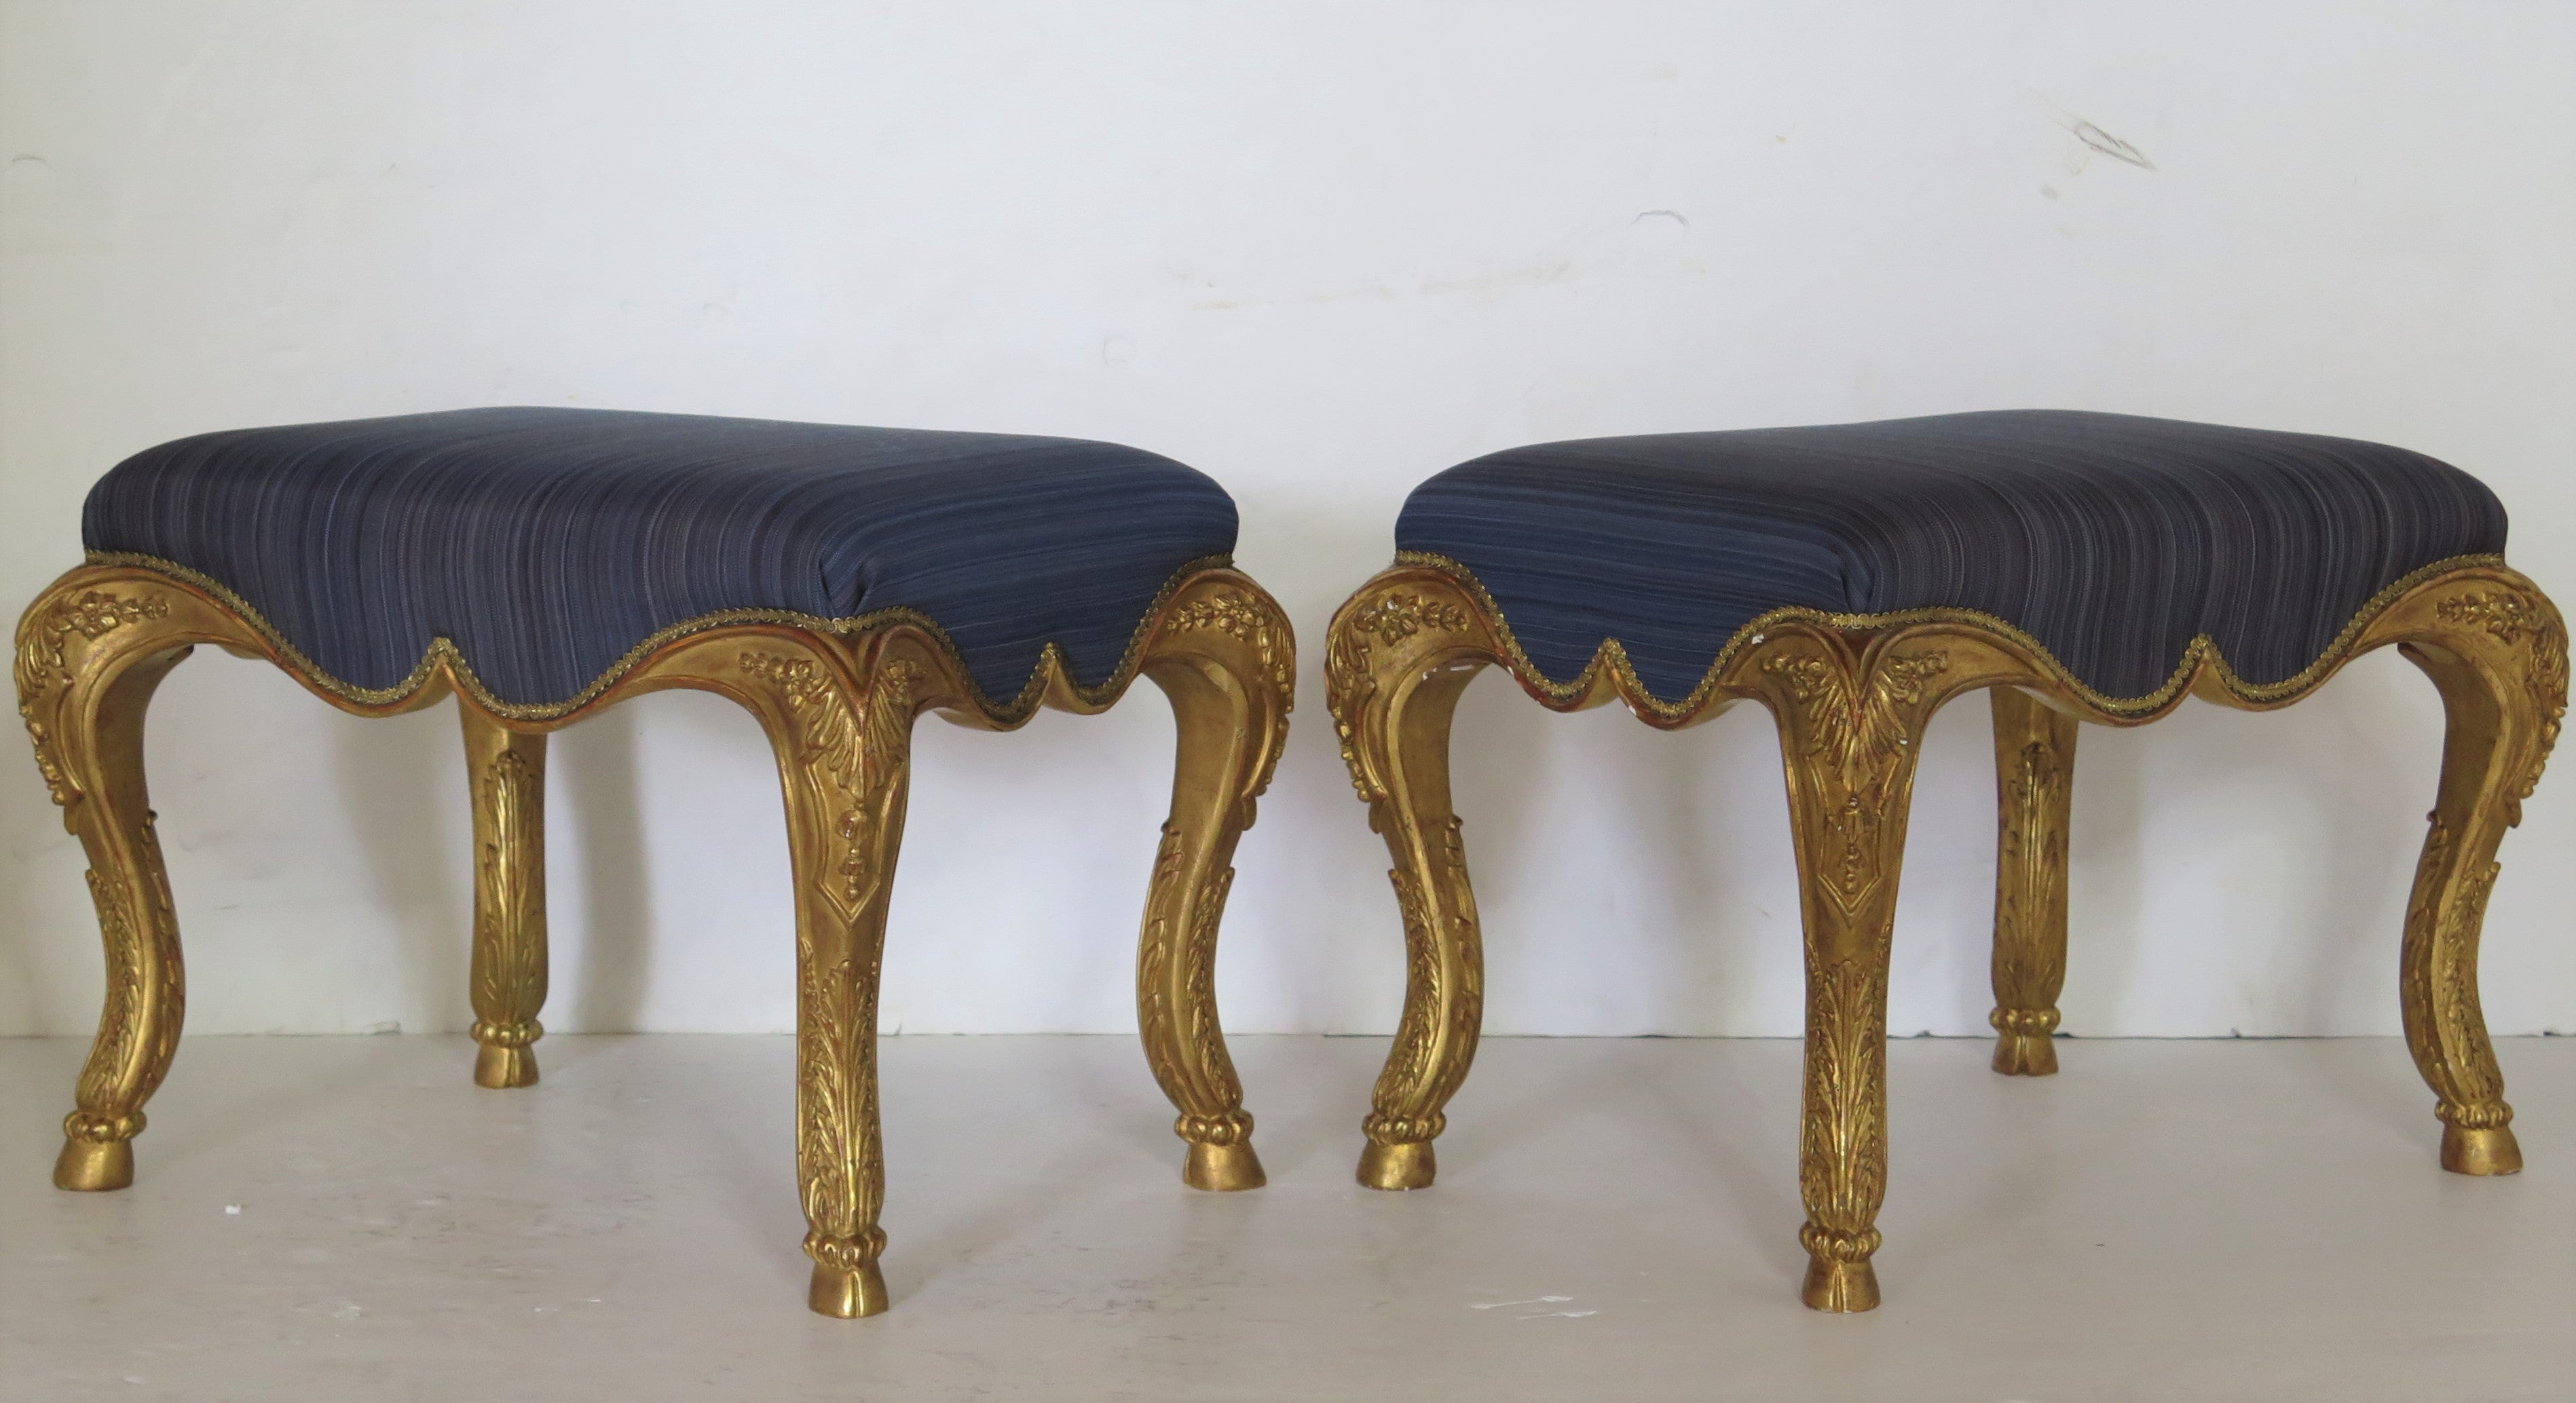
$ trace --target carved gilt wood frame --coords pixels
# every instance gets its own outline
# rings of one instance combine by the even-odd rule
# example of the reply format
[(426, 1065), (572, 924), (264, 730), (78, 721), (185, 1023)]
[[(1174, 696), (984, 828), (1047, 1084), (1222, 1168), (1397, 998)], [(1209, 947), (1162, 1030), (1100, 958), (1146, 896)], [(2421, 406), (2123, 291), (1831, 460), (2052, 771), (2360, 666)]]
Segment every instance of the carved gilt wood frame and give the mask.
[(1449, 783), (1449, 731), (1456, 700), (1477, 671), (1499, 663), (1542, 705), (1569, 712), (1621, 699), (1648, 725), (1680, 730), (1750, 698), (1772, 711), (1781, 737), (1802, 900), (1808, 1003), (1800, 1162), (1809, 1266), (1801, 1298), (1822, 1311), (1862, 1311), (1877, 1305), (1875, 1218), (1884, 1194), (1886, 1000), (1893, 917), (1916, 758), (1928, 719), (1943, 703), (1974, 689), (1991, 691), (2000, 809), (1993, 981), (1997, 1072), (2048, 1075), (2065, 957), (2067, 829), (2077, 721), (2136, 726), (2165, 715), (2189, 695), (2252, 711), (2290, 705), (2361, 653), (2393, 643), (2434, 680), (2449, 717), (2439, 789), (2406, 918), (2399, 983), (2406, 1036), (2444, 1125), (2440, 1163), (2461, 1174), (2511, 1174), (2522, 1163), (2476, 993), (2475, 954), (2500, 840), (2533, 790), (2566, 710), (2567, 630), (2551, 601), (2498, 557), (2460, 557), (2411, 574), (2369, 602), (2311, 668), (2277, 685), (2246, 683), (2204, 636), (2156, 693), (2124, 700), (2090, 690), (2029, 635), (1990, 615), (1940, 608), (1868, 617), (1776, 609), (1738, 631), (1688, 698), (1665, 703), (1644, 687), (1614, 639), (1571, 681), (1548, 679), (1523, 651), (1490, 595), (1460, 562), (1407, 553), (1343, 604), (1327, 634), (1327, 699), (1355, 787), (1387, 844), (1409, 954), (1400, 1028), (1365, 1121), (1359, 1182), (1383, 1190), (1429, 1186), (1446, 1102), (1465, 1078), (1480, 1031), (1483, 983), (1480, 933)]
[(184, 994), (175, 910), (148, 802), (143, 761), (144, 714), (159, 680), (201, 643), (273, 662), (336, 707), (371, 717), (424, 709), (453, 694), (460, 704), (473, 804), (475, 903), (471, 980), (478, 1083), (502, 1088), (532, 1084), (546, 980), (543, 815), (546, 734), (632, 696), (675, 687), (719, 692), (754, 713), (772, 743), (782, 783), (796, 893), (798, 1025), (797, 1152), (815, 1311), (850, 1318), (884, 1310), (875, 1037), (880, 954), (908, 787), (910, 727), (924, 710), (977, 729), (1012, 730), (1045, 705), (1088, 715), (1108, 708), (1139, 674), (1159, 684), (1177, 713), (1174, 798), (1152, 871), (1136, 968), (1140, 1030), (1153, 1075), (1178, 1109), (1186, 1183), (1207, 1190), (1251, 1189), (1265, 1182), (1215, 1008), (1212, 966), (1234, 849), (1277, 765), (1294, 691), (1294, 638), (1282, 611), (1256, 583), (1217, 560), (1197, 562), (1173, 577), (1147, 613), (1114, 676), (1095, 688), (1076, 685), (1052, 645), (1019, 697), (988, 699), (936, 624), (907, 610), (838, 621), (771, 611), (739, 611), (692, 620), (651, 637), (578, 697), (556, 706), (515, 706), (494, 697), (444, 638), (398, 687), (370, 692), (329, 676), (220, 583), (165, 561), (99, 554), (54, 582), (25, 612), (17, 637), (15, 684), (43, 777), (85, 852), (109, 970), (101, 1027), (79, 1083), (54, 1181), (67, 1190), (121, 1189), (133, 1180), (132, 1140), (177, 1048)]

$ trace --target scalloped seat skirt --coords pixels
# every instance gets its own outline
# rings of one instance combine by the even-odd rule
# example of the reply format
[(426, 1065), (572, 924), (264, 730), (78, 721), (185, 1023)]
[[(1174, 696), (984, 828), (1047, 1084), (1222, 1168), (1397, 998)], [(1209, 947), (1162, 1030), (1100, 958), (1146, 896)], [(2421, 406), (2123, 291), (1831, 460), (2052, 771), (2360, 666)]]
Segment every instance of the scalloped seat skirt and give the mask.
[(2463, 471), (2407, 450), (2348, 440), (2089, 413), (1996, 412), (1844, 425), (1587, 440), (1509, 449), (1439, 473), (1410, 495), (1395, 530), (1396, 561), (1343, 604), (1327, 634), (1327, 694), (1354, 783), (1388, 845), (1409, 956), (1402, 1026), (1365, 1123), (1360, 1182), (1387, 1190), (1430, 1185), (1445, 1104), (1467, 1074), (1481, 1021), (1481, 935), (1448, 778), (1450, 715), (1468, 679), (1492, 664), (1558, 711), (1621, 700), (1652, 726), (1680, 729), (1746, 699), (1773, 713), (1782, 745), (1801, 897), (1808, 1007), (1800, 1159), (1809, 1306), (1847, 1312), (1878, 1303), (1876, 1218), (1886, 1183), (1886, 978), (1915, 759), (1934, 710), (1972, 690), (1991, 696), (2000, 819), (1993, 967), (1998, 1072), (2050, 1074), (2066, 948), (2066, 854), (2077, 722), (2138, 725), (2195, 696), (2252, 710), (2288, 705), (2360, 653), (2393, 642), (2436, 683), (2449, 715), (2441, 780), (2407, 912), (2399, 982), (2406, 1035), (2442, 1122), (2441, 1164), (2465, 1175), (2509, 1175), (2522, 1163), (2476, 997), (2475, 955), (2500, 841), (2536, 784), (2566, 707), (2567, 635), (2551, 601), (2503, 560), (2507, 518), (2494, 495)]
[(1101, 442), (574, 409), (495, 408), (204, 434), (147, 450), (115, 468), (91, 492), (82, 523), (90, 552), (169, 561), (225, 585), (327, 674), (360, 691), (398, 687), (444, 636), (498, 700), (523, 708), (571, 702), (658, 631), (725, 611), (768, 610), (839, 620), (898, 610), (940, 625), (987, 697), (1015, 699), (1052, 641), (1077, 681), (1098, 685), (1116, 670), (1155, 596), (1184, 567), (1229, 556), (1237, 533), (1232, 499), (1206, 475), (1149, 452)]
[(143, 714), (158, 680), (199, 642), (274, 661), (335, 706), (373, 716), (459, 699), (475, 833), (471, 988), (482, 1085), (531, 1084), (546, 981), (543, 809), (546, 734), (630, 695), (679, 686), (728, 695), (758, 716), (779, 762), (795, 885), (799, 1039), (796, 1144), (815, 1311), (850, 1317), (884, 1310), (875, 1047), (877, 972), (918, 714), (933, 709), (972, 727), (1014, 728), (1043, 704), (1096, 713), (1144, 675), (1169, 696), (1179, 733), (1173, 804), (1152, 870), (1139, 952), (1138, 1014), (1152, 1072), (1178, 1108), (1188, 1185), (1243, 1190), (1264, 1181), (1214, 1007), (1212, 960), (1234, 849), (1282, 746), (1294, 679), (1294, 637), (1271, 597), (1230, 566), (1236, 509), (1209, 477), (1150, 452), (1091, 441), (550, 408), (496, 408), (204, 434), (139, 453), (96, 485), (83, 515), (88, 559), (44, 591), (21, 620), (15, 678), (41, 771), (87, 853), (109, 964), (108, 1001), (54, 1177), (67, 1190), (118, 1189), (133, 1180), (132, 1141), (176, 1048), (183, 1000), (177, 921), (143, 778)]

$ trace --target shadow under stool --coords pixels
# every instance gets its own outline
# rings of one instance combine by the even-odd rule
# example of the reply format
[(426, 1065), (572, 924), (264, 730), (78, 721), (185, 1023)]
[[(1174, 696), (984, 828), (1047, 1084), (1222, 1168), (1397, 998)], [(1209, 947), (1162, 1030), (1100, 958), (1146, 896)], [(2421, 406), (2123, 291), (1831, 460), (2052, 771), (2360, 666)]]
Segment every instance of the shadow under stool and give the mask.
[(1398, 560), (1343, 604), (1327, 635), (1327, 697), (1353, 781), (1387, 847), (1409, 955), (1402, 1022), (1367, 1115), (1359, 1182), (1383, 1190), (1429, 1186), (1444, 1105), (1466, 1076), (1479, 1034), (1483, 983), (1480, 935), (1449, 778), (1449, 732), (1456, 701), (1477, 671), (1498, 663), (1544, 706), (1569, 712), (1620, 699), (1649, 726), (1680, 730), (1750, 698), (1773, 712), (1783, 750), (1805, 935), (1807, 1022), (1799, 1161), (1808, 1306), (1834, 1312), (1872, 1309), (1886, 1163), (1885, 1012), (1893, 920), (1913, 775), (1928, 720), (1949, 699), (1980, 689), (1990, 693), (2001, 816), (1993, 958), (1997, 1072), (2051, 1074), (2066, 942), (2068, 816), (2078, 722), (2143, 725), (2194, 696), (2253, 711), (2290, 705), (2359, 654), (2393, 642), (2435, 682), (2448, 714), (2440, 787), (2407, 910), (2399, 981), (2406, 1038), (2443, 1122), (2441, 1165), (2464, 1175), (2509, 1175), (2522, 1165), (2477, 997), (2476, 950), (2500, 841), (2533, 791), (2567, 705), (2567, 631), (2550, 600), (2502, 559), (2507, 518), (2493, 494), (2461, 470), (2405, 450), (2348, 440), (2089, 413), (2012, 411), (1835, 426), (1585, 440), (1511, 449), (1447, 470), (1413, 492), (1397, 524)]
[(1178, 1109), (1187, 1184), (1216, 1191), (1264, 1183), (1213, 997), (1213, 959), (1235, 848), (1282, 748), (1295, 675), (1292, 630), (1270, 595), (1230, 566), (1236, 511), (1219, 485), (1179, 463), (1118, 445), (1058, 439), (547, 408), (498, 408), (208, 434), (157, 447), (120, 464), (93, 489), (83, 518), (88, 557), (33, 602), (19, 628), (14, 680), (44, 779), (84, 849), (107, 957), (107, 1001), (54, 1176), (62, 1189), (110, 1190), (132, 1183), (132, 1140), (177, 1048), (184, 1001), (178, 926), (143, 776), (145, 711), (158, 682), (200, 642), (273, 662), (341, 710), (387, 716), (458, 698), (472, 796), (475, 890), (471, 977), (480, 1084), (531, 1085), (547, 978), (543, 812), (547, 734), (626, 698), (671, 687), (717, 692), (756, 715), (778, 759), (796, 890), (797, 1156), (814, 1311), (851, 1318), (885, 1310), (875, 1031), (881, 948), (906, 799), (911, 725), (926, 710), (973, 728), (1011, 730), (1045, 704), (1087, 715), (1108, 708), (1142, 674), (1169, 695), (1179, 732), (1173, 798), (1147, 895), (1136, 978), (1140, 1029), (1152, 1073)]

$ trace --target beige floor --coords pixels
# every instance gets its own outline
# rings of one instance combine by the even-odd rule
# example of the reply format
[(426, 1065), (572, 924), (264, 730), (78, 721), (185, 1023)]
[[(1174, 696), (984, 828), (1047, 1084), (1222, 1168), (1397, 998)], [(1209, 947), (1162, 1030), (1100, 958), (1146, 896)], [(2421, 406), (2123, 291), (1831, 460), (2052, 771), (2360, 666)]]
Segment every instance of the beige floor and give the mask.
[(532, 1092), (477, 1091), (461, 1038), (192, 1039), (153, 1110), (135, 1189), (98, 1197), (53, 1192), (45, 1178), (81, 1046), (63, 1040), (0, 1041), (0, 1394), (15, 1403), (68, 1399), (1383, 1399), (2432, 1400), (2576, 1398), (2576, 1039), (2514, 1040), (2502, 1049), (2531, 1170), (2485, 1182), (2438, 1173), (2429, 1103), (2397, 1042), (2067, 1042), (2055, 1081), (1995, 1079), (1979, 1042), (1908, 1040), (1894, 1046), (1894, 1169), (1878, 1313), (1824, 1318), (1796, 1305), (1795, 1044), (1745, 1041), (1489, 1041), (1442, 1146), (1443, 1184), (1418, 1195), (1371, 1194), (1348, 1179), (1380, 1039), (1238, 1039), (1273, 1184), (1257, 1194), (1198, 1195), (1177, 1183), (1178, 1145), (1132, 1041), (1112, 1038), (899, 1038), (885, 1049), (893, 1313), (864, 1323), (809, 1316), (788, 1148), (789, 1046), (783, 1038), (552, 1038)]

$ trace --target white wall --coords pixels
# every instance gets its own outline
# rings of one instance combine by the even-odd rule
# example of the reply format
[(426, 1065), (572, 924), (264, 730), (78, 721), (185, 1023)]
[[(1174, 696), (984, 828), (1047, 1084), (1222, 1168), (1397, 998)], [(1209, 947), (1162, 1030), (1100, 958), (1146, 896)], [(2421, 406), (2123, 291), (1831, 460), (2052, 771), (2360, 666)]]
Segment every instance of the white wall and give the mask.
[[(2388, 439), (2469, 466), (2509, 503), (2520, 567), (2576, 604), (2576, 7), (2563, 4), (1212, 4), (0, 3), (0, 606), (12, 610), (77, 557), (77, 509), (88, 482), (126, 453), (196, 430), (493, 403), (558, 403), (1096, 436), (1148, 446), (1210, 470), (1243, 504), (1242, 561), (1290, 607), (1308, 655), (1291, 753), (1242, 853), (1219, 986), (1236, 1030), (1388, 1030), (1400, 997), (1400, 940), (1384, 864), (1330, 744), (1317, 663), (1329, 609), (1385, 559), (1407, 487), (1449, 463), (1520, 441), (2019, 406), (2087, 407)], [(2390, 1033), (2402, 898), (2435, 775), (2440, 714), (2430, 686), (2389, 652), (2286, 715), (2195, 708), (2143, 732), (2086, 731), (2077, 801), (2069, 1030), (2089, 1035)], [(1784, 1034), (1799, 1027), (1797, 934), (1775, 740), (1756, 709), (1671, 737), (1610, 711), (1553, 717), (1493, 676), (1469, 693), (1458, 728), (1461, 797), (1489, 932), (1491, 1032)], [(188, 938), (191, 1031), (462, 1029), (469, 888), (459, 742), (446, 712), (368, 723), (335, 714), (265, 667), (208, 655), (175, 673), (154, 715), (152, 775)], [(1168, 769), (1169, 717), (1144, 690), (1116, 713), (996, 737), (925, 725), (886, 972), (888, 1030), (1126, 1030), (1129, 958)], [(713, 697), (656, 696), (560, 737), (552, 798), (557, 1029), (784, 1029), (792, 1018), (783, 828), (755, 726)], [(1945, 713), (1926, 749), (1898, 943), (1895, 1028), (1982, 1032), (1993, 813), (1982, 704)], [(96, 1017), (99, 963), (77, 855), (24, 759), (0, 762), (0, 1032), (84, 1033)], [(2498, 1032), (2576, 1031), (2576, 759), (2564, 758), (2509, 844), (2487, 931), (2485, 1005)], [(2080, 123), (2135, 145), (2152, 169), (2092, 151)]]

